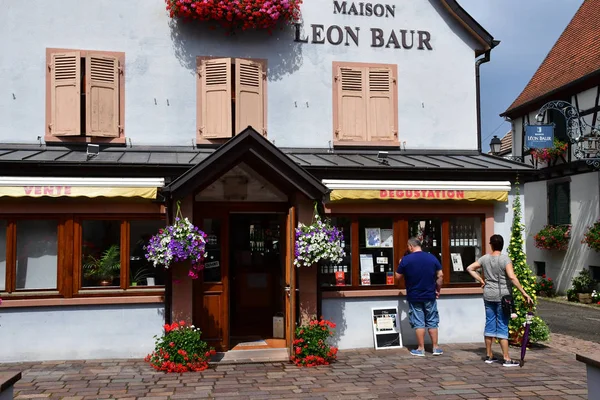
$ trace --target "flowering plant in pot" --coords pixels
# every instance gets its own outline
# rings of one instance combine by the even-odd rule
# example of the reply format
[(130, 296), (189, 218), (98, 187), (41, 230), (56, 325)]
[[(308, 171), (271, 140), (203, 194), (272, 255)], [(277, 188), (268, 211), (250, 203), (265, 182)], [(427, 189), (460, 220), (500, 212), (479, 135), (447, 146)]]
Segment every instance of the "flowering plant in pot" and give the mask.
[(149, 363), (155, 369), (160, 371), (181, 373), (192, 371), (202, 371), (208, 368), (208, 362), (211, 356), (215, 354), (214, 349), (208, 347), (207, 343), (201, 339), (201, 330), (192, 326), (187, 326), (184, 320), (170, 324), (164, 324), (164, 334), (160, 337), (155, 336), (155, 351), (145, 357), (145, 361)]
[(305, 266), (309, 267), (323, 261), (329, 261), (334, 263), (341, 262), (345, 254), (343, 246), (344, 237), (343, 232), (336, 227), (331, 225), (329, 220), (323, 221), (318, 214), (315, 207), (315, 216), (312, 224), (306, 225), (300, 223), (295, 233), (296, 238), (295, 247), (295, 254), (294, 265), (299, 266)]
[(584, 269), (580, 271), (579, 275), (572, 279), (572, 289), (581, 303), (588, 304), (592, 302), (592, 297), (591, 295), (593, 292), (597, 283), (593, 278), (589, 269)]
[(545, 225), (534, 237), (536, 247), (541, 249), (552, 250), (567, 250), (570, 239), (571, 225)]
[(321, 365), (327, 365), (336, 360), (338, 349), (328, 344), (327, 340), (335, 333), (331, 330), (337, 326), (333, 322), (326, 320), (321, 317), (321, 320), (313, 319), (306, 324), (299, 326), (296, 330), (295, 335), (296, 339), (293, 342), (293, 354), (289, 359), (298, 366), (311, 367)]
[(221, 0), (166, 0), (166, 8), (171, 18), (177, 17), (186, 20), (211, 21), (216, 23), (230, 31), (254, 29), (272, 30), (280, 24), (291, 24), (300, 19), (300, 6), (303, 0), (231, 0), (227, 1)]
[(542, 277), (537, 281), (536, 286), (536, 294), (546, 297), (551, 297), (555, 295), (555, 292), (554, 283), (551, 278), (547, 278), (546, 275), (542, 275)]
[(588, 227), (587, 231), (586, 231), (582, 240), (582, 243), (587, 244), (587, 246), (596, 251), (600, 253), (600, 219), (593, 224), (593, 225)]
[(193, 279), (198, 279), (198, 272), (204, 268), (204, 260), (207, 255), (205, 248), (207, 235), (202, 231), (191, 223), (188, 218), (183, 218), (178, 203), (176, 217), (174, 223), (166, 228), (159, 230), (158, 234), (150, 238), (149, 243), (145, 247), (146, 253), (145, 257), (156, 266), (161, 265), (167, 268), (174, 262), (191, 261), (191, 266), (187, 275)]
[(558, 140), (559, 139), (554, 139), (553, 143), (553, 147), (537, 149), (533, 149), (531, 153), (532, 157), (536, 160), (548, 163), (552, 161), (565, 154), (568, 148), (568, 143), (563, 142)]

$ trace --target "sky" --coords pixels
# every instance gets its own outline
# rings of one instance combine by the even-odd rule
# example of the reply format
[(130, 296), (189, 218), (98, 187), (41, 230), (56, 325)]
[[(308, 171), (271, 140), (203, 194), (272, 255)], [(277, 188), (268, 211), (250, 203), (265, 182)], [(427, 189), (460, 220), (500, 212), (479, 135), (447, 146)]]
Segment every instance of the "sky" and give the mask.
[(584, 0), (458, 0), (459, 4), (473, 17), (497, 40), (501, 41), (500, 45), (492, 50), (490, 62), (482, 65), (480, 70), (481, 82), (482, 151), (487, 152), (493, 135), (503, 137), (511, 128), (510, 123), (499, 117), (517, 97), (527, 84), (581, 4)]

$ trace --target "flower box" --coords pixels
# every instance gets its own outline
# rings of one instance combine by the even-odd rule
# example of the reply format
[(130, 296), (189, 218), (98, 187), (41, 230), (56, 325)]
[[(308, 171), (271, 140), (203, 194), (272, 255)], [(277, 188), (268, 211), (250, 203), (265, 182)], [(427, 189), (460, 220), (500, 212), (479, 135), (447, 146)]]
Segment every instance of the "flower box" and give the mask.
[(214, 22), (229, 31), (254, 29), (270, 31), (280, 25), (291, 24), (300, 19), (300, 6), (303, 0), (174, 0), (165, 0), (167, 10), (171, 18), (181, 18), (185, 20), (193, 20)]
[(534, 237), (536, 247), (541, 249), (550, 250), (558, 250), (562, 251), (567, 250), (570, 239), (571, 225), (545, 225)]
[(556, 160), (564, 155), (568, 149), (568, 144), (560, 141), (554, 138), (553, 147), (548, 148), (534, 149), (531, 152), (532, 157), (537, 161), (544, 162), (550, 165), (550, 163)]
[(600, 252), (600, 221), (597, 221), (591, 226), (587, 229), (582, 240), (582, 244), (587, 244), (588, 247), (596, 251), (596, 252)]

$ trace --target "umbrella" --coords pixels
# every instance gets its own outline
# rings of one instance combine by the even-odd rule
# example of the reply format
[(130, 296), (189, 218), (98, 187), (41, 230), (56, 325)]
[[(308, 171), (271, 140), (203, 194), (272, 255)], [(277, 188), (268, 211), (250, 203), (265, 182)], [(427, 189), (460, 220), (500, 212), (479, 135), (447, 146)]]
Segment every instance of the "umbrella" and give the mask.
[(525, 356), (529, 340), (530, 326), (534, 315), (532, 311), (532, 304), (529, 305), (529, 310), (526, 316), (526, 321), (524, 324), (525, 329), (522, 340), (521, 351), (521, 356), (519, 364), (522, 368), (525, 363)]

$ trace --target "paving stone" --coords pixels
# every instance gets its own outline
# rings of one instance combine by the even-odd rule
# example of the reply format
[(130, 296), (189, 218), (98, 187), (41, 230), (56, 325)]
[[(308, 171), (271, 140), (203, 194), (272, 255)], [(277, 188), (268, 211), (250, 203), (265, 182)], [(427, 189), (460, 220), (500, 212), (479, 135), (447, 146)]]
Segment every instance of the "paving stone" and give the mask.
[[(338, 362), (330, 366), (311, 368), (299, 368), (288, 363), (269, 362), (262, 364), (218, 365), (200, 373), (166, 374), (154, 370), (141, 360), (103, 360), (2, 364), (0, 370), (20, 369), (24, 378), (15, 385), (15, 399), (78, 400), (116, 398), (123, 400), (144, 399), (164, 400), (169, 399), (292, 399), (296, 398), (320, 400), (341, 399), (413, 399), (417, 400), (486, 399), (585, 399), (587, 394), (585, 366), (575, 360), (572, 354), (548, 347), (531, 349), (527, 354), (527, 362), (522, 369), (505, 369), (498, 365), (487, 365), (482, 362), (483, 344), (463, 344), (459, 345), (445, 345), (445, 355), (441, 357), (426, 357), (417, 359), (404, 350), (377, 351), (366, 349), (340, 351)], [(512, 349), (513, 357), (517, 358), (518, 349)]]

